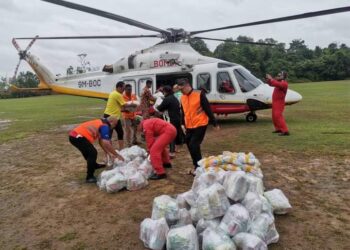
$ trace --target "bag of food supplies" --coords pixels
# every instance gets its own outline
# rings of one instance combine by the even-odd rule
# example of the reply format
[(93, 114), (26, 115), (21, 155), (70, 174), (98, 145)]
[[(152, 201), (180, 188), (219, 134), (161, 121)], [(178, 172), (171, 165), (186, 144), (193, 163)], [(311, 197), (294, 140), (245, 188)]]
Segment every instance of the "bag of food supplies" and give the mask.
[(214, 250), (218, 249), (231, 250), (236, 250), (235, 244), (234, 243), (229, 236), (219, 229), (214, 229), (209, 227), (203, 232), (202, 249), (205, 250)]
[(236, 245), (238, 249), (251, 250), (267, 250), (267, 246), (265, 243), (265, 242), (255, 235), (248, 233), (238, 233), (233, 239), (233, 240)]
[(230, 206), (230, 204), (225, 192), (224, 188), (218, 183), (216, 183), (204, 189), (199, 192), (198, 197), (196, 201), (196, 205), (201, 218), (208, 219), (212, 219), (223, 216), (227, 210)]
[(147, 159), (146, 159), (137, 167), (137, 171), (143, 174), (146, 179), (148, 179), (151, 175), (153, 171), (153, 168), (149, 160)]
[(265, 192), (264, 195), (271, 205), (275, 214), (285, 214), (292, 208), (287, 197), (286, 197), (280, 189), (273, 189), (273, 190)]
[(198, 240), (195, 228), (191, 225), (186, 225), (188, 226), (184, 226), (171, 229), (168, 234), (167, 238), (166, 249), (169, 250), (199, 250)]
[(240, 204), (236, 204), (229, 207), (229, 208), (225, 214), (219, 226), (222, 230), (231, 236), (235, 236), (238, 233), (242, 232), (246, 232), (248, 229), (248, 223), (250, 222), (250, 218), (248, 210), (242, 205)]
[(113, 177), (111, 177), (108, 181), (107, 179), (106, 186), (106, 190), (108, 193), (112, 193), (117, 192), (126, 187), (127, 185), (127, 180), (124, 175), (123, 175), (120, 173), (115, 173)]
[(245, 172), (241, 171), (236, 171), (234, 172), (230, 172), (226, 173), (226, 176), (223, 185), (227, 195), (230, 199), (236, 202), (241, 201), (245, 196), (249, 188), (249, 183), (245, 176)]
[(192, 226), (192, 221), (190, 212), (187, 209), (183, 208), (181, 209), (179, 209), (178, 218), (178, 220), (175, 226), (177, 227), (182, 226), (189, 225), (191, 224)]
[(149, 184), (146, 178), (140, 172), (136, 172), (136, 173), (128, 177), (127, 182), (127, 188), (129, 191), (133, 191), (141, 189)]
[(267, 245), (271, 243), (276, 243), (279, 239), (279, 235), (275, 227), (274, 220), (274, 218), (269, 215), (265, 213), (262, 213), (251, 222), (250, 226), (249, 233), (253, 234), (257, 236), (264, 241)]
[(255, 193), (251, 192), (248, 192), (243, 200), (241, 204), (245, 206), (245, 208), (249, 211), (250, 217), (252, 220), (254, 219), (261, 214), (262, 210), (263, 203), (259, 195)]
[(153, 202), (152, 215), (152, 219), (158, 219), (164, 217), (165, 217), (168, 224), (168, 225), (172, 225), (175, 224), (179, 217), (179, 209), (176, 200), (167, 195), (163, 195), (156, 197)]
[(141, 222), (140, 238), (143, 242), (145, 246), (146, 247), (155, 250), (161, 250), (164, 248), (169, 228), (164, 217), (157, 220), (153, 220), (148, 218), (144, 220)]

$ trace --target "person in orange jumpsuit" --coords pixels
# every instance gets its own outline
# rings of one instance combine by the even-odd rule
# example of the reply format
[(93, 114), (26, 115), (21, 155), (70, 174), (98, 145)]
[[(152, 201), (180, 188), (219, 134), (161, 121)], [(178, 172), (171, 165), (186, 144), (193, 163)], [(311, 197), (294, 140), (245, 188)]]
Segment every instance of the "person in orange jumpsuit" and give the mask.
[(277, 75), (274, 79), (271, 75), (267, 74), (266, 76), (267, 82), (270, 86), (274, 87), (274, 89), (272, 97), (272, 117), (275, 130), (273, 133), (279, 133), (280, 136), (286, 136), (290, 135), (287, 125), (284, 118), (283, 113), (285, 105), (285, 97), (287, 93), (288, 87), (288, 83), (286, 80), (287, 76), (286, 72), (283, 71)]
[(167, 146), (175, 139), (177, 132), (175, 127), (170, 123), (158, 118), (148, 118), (150, 119), (143, 120), (140, 125), (145, 137), (148, 152), (150, 153), (150, 160), (153, 167), (155, 173), (150, 176), (150, 179), (155, 180), (162, 179), (167, 177), (164, 168), (171, 168), (170, 158), (168, 153)]

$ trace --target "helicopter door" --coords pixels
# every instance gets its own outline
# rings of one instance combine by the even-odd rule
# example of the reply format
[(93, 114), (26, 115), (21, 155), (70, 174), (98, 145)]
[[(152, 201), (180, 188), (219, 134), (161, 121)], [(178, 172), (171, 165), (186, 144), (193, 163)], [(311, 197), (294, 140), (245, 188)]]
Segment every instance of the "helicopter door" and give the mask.
[(189, 73), (182, 73), (180, 74), (162, 74), (156, 75), (156, 85), (157, 89), (162, 86), (168, 85), (173, 86), (176, 84), (177, 79), (183, 78), (187, 78), (192, 85), (192, 75)]

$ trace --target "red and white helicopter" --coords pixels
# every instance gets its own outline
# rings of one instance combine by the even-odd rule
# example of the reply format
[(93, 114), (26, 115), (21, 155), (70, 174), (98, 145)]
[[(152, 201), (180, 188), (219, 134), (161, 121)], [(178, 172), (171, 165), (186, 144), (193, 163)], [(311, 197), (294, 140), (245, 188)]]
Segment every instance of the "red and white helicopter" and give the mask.
[[(22, 59), (28, 62), (37, 75), (40, 81), (39, 88), (44, 89), (50, 89), (58, 93), (106, 99), (108, 95), (115, 87), (116, 82), (123, 81), (132, 85), (135, 93), (139, 96), (148, 79), (153, 80), (153, 91), (163, 84), (174, 85), (178, 78), (188, 78), (195, 89), (206, 89), (207, 97), (215, 114), (247, 113), (246, 120), (253, 123), (257, 118), (255, 110), (271, 108), (272, 96), (273, 89), (254, 76), (243, 66), (211, 57), (204, 56), (195, 51), (187, 42), (189, 38), (194, 38), (223, 41), (228, 40), (194, 36), (198, 34), (220, 30), (279, 22), (332, 14), (350, 11), (350, 7), (337, 8), (253, 22), (217, 28), (189, 32), (182, 29), (162, 29), (131, 19), (122, 16), (62, 0), (41, 0), (47, 2), (89, 13), (155, 32), (153, 35), (132, 35), (128, 36), (122, 35), (95, 36), (35, 37), (14, 38), (12, 41), (20, 56), (20, 60), (16, 68), (15, 75)], [(147, 38), (149, 37), (162, 39), (161, 42), (149, 48), (138, 51), (116, 62), (112, 65), (105, 65), (103, 72), (93, 72), (62, 77), (57, 77), (41, 63), (39, 59), (28, 51), (35, 41), (41, 39), (108, 39)], [(299, 102), (302, 98), (300, 94), (292, 90), (288, 90), (285, 101), (289, 105)], [(25, 50), (21, 50), (15, 39), (31, 39), (32, 41)], [(270, 45), (262, 43), (251, 43), (259, 45)]]

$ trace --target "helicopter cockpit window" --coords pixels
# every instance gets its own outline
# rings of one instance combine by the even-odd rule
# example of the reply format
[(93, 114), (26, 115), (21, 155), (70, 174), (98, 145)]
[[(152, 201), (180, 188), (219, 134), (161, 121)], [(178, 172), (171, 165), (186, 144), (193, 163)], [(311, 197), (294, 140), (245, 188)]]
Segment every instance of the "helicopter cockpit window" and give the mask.
[(204, 90), (205, 90), (206, 93), (209, 93), (211, 90), (211, 85), (210, 74), (208, 73), (202, 73), (197, 75), (197, 89)]
[(235, 92), (235, 90), (228, 72), (219, 72), (217, 75), (217, 89), (219, 93), (225, 93), (234, 94)]
[(263, 83), (257, 78), (253, 75), (247, 70), (243, 68), (239, 68), (241, 69), (236, 69), (233, 71), (242, 92), (248, 92), (254, 89)]
[[(139, 79), (138, 84), (137, 92), (138, 96), (141, 96), (143, 90), (146, 85), (147, 80), (149, 80), (154, 81), (150, 78), (141, 78), (143, 79)], [(152, 94), (154, 93), (153, 84), (151, 88), (151, 92)]]

